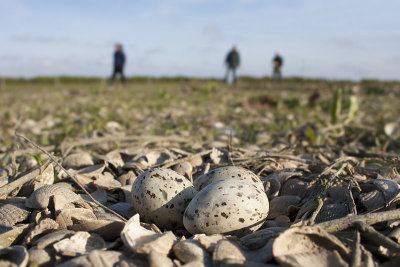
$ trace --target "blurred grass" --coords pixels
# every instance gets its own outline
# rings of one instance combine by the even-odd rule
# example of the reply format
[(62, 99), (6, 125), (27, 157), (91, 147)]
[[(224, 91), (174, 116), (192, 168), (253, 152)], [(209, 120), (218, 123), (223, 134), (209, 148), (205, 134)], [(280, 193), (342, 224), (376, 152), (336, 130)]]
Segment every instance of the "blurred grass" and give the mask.
[[(90, 136), (94, 131), (103, 132), (108, 121), (114, 121), (120, 124), (126, 134), (147, 135), (167, 135), (179, 132), (185, 132), (193, 138), (199, 140), (211, 140), (227, 134), (213, 127), (219, 121), (235, 131), (234, 136), (240, 140), (241, 145), (257, 142), (257, 134), (265, 132), (272, 136), (284, 136), (285, 132), (305, 126), (304, 135), (313, 145), (326, 139), (317, 136), (316, 129), (343, 122), (347, 118), (342, 118), (340, 114), (350, 114), (352, 122), (380, 129), (385, 122), (396, 121), (400, 114), (400, 107), (397, 100), (400, 94), (400, 83), (393, 82), (363, 81), (359, 83), (344, 81), (310, 80), (299, 78), (288, 78), (279, 83), (273, 83), (267, 78), (256, 79), (251, 77), (242, 77), (237, 85), (228, 85), (214, 79), (193, 79), (184, 77), (164, 78), (157, 78), (140, 77), (128, 79), (127, 85), (123, 86), (117, 83), (111, 87), (106, 81), (96, 78), (66, 77), (43, 77), (30, 80), (18, 79), (6, 79), (6, 87), (0, 87), (0, 151), (10, 150), (15, 146), (12, 136), (16, 129), (23, 129), (23, 133), (42, 145), (57, 144), (67, 137), (72, 138)], [(29, 126), (28, 119), (41, 126), (39, 133)], [(311, 103), (310, 97), (317, 92), (319, 96)], [(354, 103), (357, 99), (357, 111)]]

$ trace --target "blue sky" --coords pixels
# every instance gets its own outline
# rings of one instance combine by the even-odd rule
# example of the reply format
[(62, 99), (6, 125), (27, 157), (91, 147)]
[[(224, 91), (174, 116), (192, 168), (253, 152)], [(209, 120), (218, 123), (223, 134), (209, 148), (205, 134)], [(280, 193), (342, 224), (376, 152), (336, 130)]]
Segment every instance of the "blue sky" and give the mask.
[(271, 60), (276, 49), (280, 51), (284, 58), (283, 75), (357, 80), (363, 78), (400, 79), (400, 0), (337, 0), (333, 1), (311, 0), (155, 0), (116, 1), (96, 0), (43, 1), (39, 0), (0, 0), (0, 76), (73, 75), (109, 77), (111, 70), (113, 47), (114, 42), (121, 42), (127, 55), (126, 75), (181, 75), (205, 77), (222, 77), (225, 71), (223, 64), (224, 57), (233, 44), (237, 44), (242, 61), (238, 74), (257, 76), (271, 75)]

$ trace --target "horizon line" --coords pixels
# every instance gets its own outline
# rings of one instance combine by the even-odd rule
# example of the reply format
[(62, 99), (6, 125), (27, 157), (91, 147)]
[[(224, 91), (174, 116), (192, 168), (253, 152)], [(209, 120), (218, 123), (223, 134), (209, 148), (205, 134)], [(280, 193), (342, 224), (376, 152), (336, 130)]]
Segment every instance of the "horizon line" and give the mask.
[[(0, 76), (0, 80), (25, 81), (34, 81), (38, 79), (92, 79), (107, 80), (111, 79), (107, 76), (95, 75), (47, 75), (25, 76)], [(400, 80), (392, 79), (366, 78), (355, 79), (347, 78), (337, 78), (315, 77), (304, 76), (298, 75), (299, 76), (293, 75), (295, 76), (290, 76), (282, 77), (282, 80), (297, 80), (326, 81), (330, 81), (361, 82), (365, 81), (388, 82), (400, 82)], [(221, 77), (209, 76), (200, 76), (178, 75), (137, 75), (135, 76), (128, 76), (124, 77), (128, 80), (141, 79), (182, 79), (207, 80), (225, 80)], [(263, 76), (249, 75), (238, 75), (238, 79), (272, 80), (272, 76), (268, 75)]]

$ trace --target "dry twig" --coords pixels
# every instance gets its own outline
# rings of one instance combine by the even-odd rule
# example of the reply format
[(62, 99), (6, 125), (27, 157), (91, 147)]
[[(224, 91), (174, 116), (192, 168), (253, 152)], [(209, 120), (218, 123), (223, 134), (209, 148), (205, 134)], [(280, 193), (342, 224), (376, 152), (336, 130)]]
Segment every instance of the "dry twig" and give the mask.
[[(13, 153), (15, 157), (21, 156), (29, 154), (33, 154), (35, 151), (35, 150), (31, 148), (28, 148), (26, 149), (15, 150), (11, 153)], [(50, 146), (46, 146), (42, 148), (46, 150), (47, 151), (53, 151), (57, 148), (56, 147), (55, 145), (48, 145)], [(5, 154), (0, 154), (0, 157), (2, 157), (6, 155), (8, 153), (3, 153)]]
[(232, 142), (232, 131), (231, 131), (229, 136), (228, 149), (228, 158), (232, 166), (235, 166), (235, 164), (232, 159), (231, 155), (233, 147)]
[(354, 245), (352, 256), (351, 260), (350, 267), (360, 267), (361, 265), (361, 255), (360, 238), (360, 233), (358, 232), (356, 232), (356, 241)]
[(400, 220), (400, 209), (396, 209), (394, 210), (384, 211), (382, 212), (370, 213), (359, 215), (349, 215), (345, 217), (324, 222), (316, 224), (314, 225), (322, 228), (328, 232), (336, 232), (343, 231), (349, 229), (354, 228), (354, 223), (359, 221), (364, 223), (368, 225), (372, 225), (374, 224), (391, 220)]
[(328, 177), (326, 181), (323, 182), (321, 190), (319, 194), (316, 199), (317, 203), (317, 207), (312, 214), (309, 220), (309, 225), (313, 225), (315, 221), (315, 219), (322, 208), (323, 204), (323, 201), (326, 196), (327, 190), (331, 185), (334, 180), (346, 170), (344, 169), (350, 169), (349, 160), (355, 163), (359, 162), (354, 158), (350, 157), (342, 157), (337, 160), (332, 164), (326, 168), (325, 169), (309, 186), (310, 187), (316, 183), (317, 181), (321, 181), (322, 177), (329, 174), (333, 168), (334, 168), (340, 164), (341, 164), (340, 168)]
[(4, 185), (8, 182), (8, 178), (14, 175), (15, 175), (15, 171), (12, 165), (13, 164), (9, 164), (4, 167), (0, 169), (0, 186)]
[(374, 228), (365, 223), (360, 221), (356, 221), (355, 223), (354, 221), (354, 226), (368, 242), (374, 243), (374, 244), (379, 246), (383, 246), (387, 248), (391, 251), (397, 254), (400, 254), (400, 245), (395, 242), (389, 238), (375, 230)]
[(154, 165), (153, 168), (160, 167), (164, 168), (168, 168), (180, 163), (187, 161), (188, 161), (195, 158), (200, 156), (201, 157), (208, 154), (212, 152), (211, 148), (210, 150), (203, 151), (192, 155), (181, 158), (177, 160), (172, 161), (165, 163), (157, 165)]
[(98, 143), (112, 142), (127, 141), (141, 141), (147, 144), (154, 142), (172, 141), (181, 142), (185, 142), (188, 140), (181, 137), (173, 136), (169, 137), (153, 136), (138, 136), (107, 136), (103, 137), (91, 138), (84, 139), (72, 141), (71, 142), (65, 141), (62, 142), (60, 147), (63, 155), (66, 155), (73, 148), (77, 146), (83, 146), (90, 145)]

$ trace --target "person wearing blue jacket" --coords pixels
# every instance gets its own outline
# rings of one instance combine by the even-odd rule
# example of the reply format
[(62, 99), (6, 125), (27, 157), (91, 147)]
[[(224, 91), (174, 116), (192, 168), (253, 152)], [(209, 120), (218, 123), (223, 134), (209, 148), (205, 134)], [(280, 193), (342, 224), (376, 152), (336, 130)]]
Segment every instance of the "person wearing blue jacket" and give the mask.
[(125, 83), (125, 79), (123, 71), (124, 66), (126, 59), (124, 52), (122, 50), (122, 46), (121, 44), (117, 44), (115, 45), (114, 60), (114, 66), (113, 73), (111, 79), (111, 84), (113, 83), (117, 74), (119, 74), (121, 78), (122, 83)]
[(283, 64), (283, 59), (280, 55), (278, 51), (277, 50), (275, 56), (272, 61), (273, 65), (273, 70), (272, 79), (278, 81), (280, 81), (282, 76), (281, 71)]
[(239, 67), (240, 63), (240, 57), (235, 44), (232, 49), (228, 54), (226, 57), (225, 62), (225, 63), (227, 67), (227, 71), (225, 77), (226, 82), (230, 81), (229, 80), (229, 73), (232, 72), (233, 83), (236, 83), (237, 78), (236, 77), (236, 69)]

